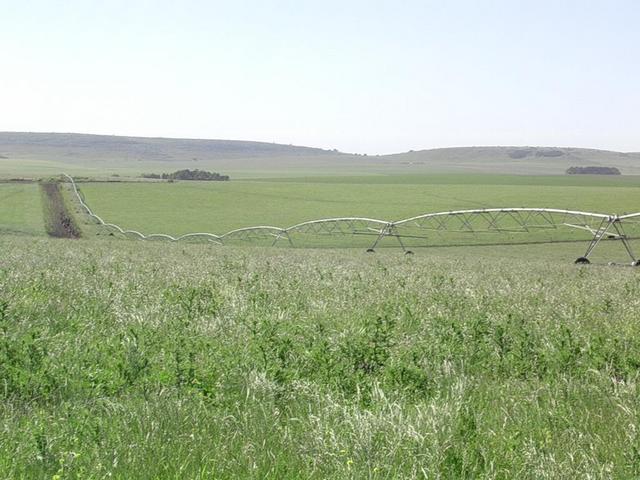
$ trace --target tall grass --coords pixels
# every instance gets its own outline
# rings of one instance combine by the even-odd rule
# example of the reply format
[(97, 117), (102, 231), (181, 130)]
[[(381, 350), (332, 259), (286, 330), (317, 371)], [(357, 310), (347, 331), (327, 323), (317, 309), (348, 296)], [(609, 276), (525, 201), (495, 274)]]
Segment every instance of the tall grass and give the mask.
[(640, 357), (640, 277), (632, 268), (582, 268), (537, 260), (513, 261), (494, 259), (359, 254), (346, 252), (219, 249), (193, 245), (48, 240), (0, 237), (0, 478), (632, 478), (640, 476), (640, 403), (637, 386)]

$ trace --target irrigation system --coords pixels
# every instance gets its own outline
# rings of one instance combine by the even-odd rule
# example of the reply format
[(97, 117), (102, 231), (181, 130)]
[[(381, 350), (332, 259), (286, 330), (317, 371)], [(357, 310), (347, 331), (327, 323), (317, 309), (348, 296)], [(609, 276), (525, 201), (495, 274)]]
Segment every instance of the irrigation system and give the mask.
[[(493, 208), (447, 211), (425, 214), (395, 221), (390, 221), (361, 217), (326, 218), (308, 221), (284, 228), (264, 225), (241, 228), (222, 234), (198, 232), (175, 236), (162, 233), (144, 234), (138, 231), (125, 229), (116, 224), (107, 222), (92, 211), (81, 194), (75, 181), (70, 175), (63, 174), (70, 183), (74, 194), (83, 211), (98, 224), (112, 233), (118, 233), (126, 237), (144, 240), (188, 241), (198, 240), (223, 245), (241, 242), (274, 245), (302, 246), (304, 240), (297, 245), (298, 239), (312, 237), (318, 239), (342, 237), (370, 237), (372, 242), (367, 245), (367, 252), (373, 252), (385, 239), (392, 238), (406, 254), (412, 254), (411, 247), (478, 245), (493, 245), (587, 241), (586, 252), (574, 261), (578, 264), (590, 264), (589, 257), (603, 240), (615, 240), (620, 241), (634, 266), (640, 266), (640, 261), (633, 252), (626, 229), (640, 227), (640, 212), (626, 215), (608, 214), (549, 208)], [(550, 238), (548, 233), (562, 231), (560, 238)], [(513, 243), (504, 237), (517, 235), (519, 240)]]

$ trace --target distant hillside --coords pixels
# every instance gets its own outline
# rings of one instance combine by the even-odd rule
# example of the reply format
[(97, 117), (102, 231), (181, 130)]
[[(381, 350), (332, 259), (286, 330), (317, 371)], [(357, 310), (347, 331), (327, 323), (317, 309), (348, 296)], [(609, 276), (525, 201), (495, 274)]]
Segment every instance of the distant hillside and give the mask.
[(546, 147), (465, 147), (424, 150), (388, 155), (353, 155), (331, 150), (298, 146), (246, 141), (154, 138), (78, 134), (0, 132), (0, 176), (56, 174), (62, 170), (77, 174), (101, 175), (115, 173), (136, 175), (171, 169), (200, 169), (216, 171), (231, 175), (235, 178), (293, 175), (341, 174), (350, 175), (412, 173), (455, 173), (550, 174), (563, 174), (569, 167), (598, 166), (619, 168), (623, 175), (640, 174), (640, 153), (626, 153), (591, 149)]
[(125, 157), (132, 160), (153, 161), (183, 161), (181, 160), (242, 157), (332, 155), (337, 152), (315, 148), (261, 142), (222, 140), (155, 138), (63, 133), (22, 133), (0, 132), (0, 154), (6, 157), (28, 154), (44, 154), (61, 158), (86, 155), (93, 157)]
[(640, 174), (640, 153), (628, 153), (591, 149), (564, 147), (465, 147), (436, 149), (406, 152), (382, 157), (391, 163), (419, 167), (437, 171), (536, 174), (563, 174), (570, 166), (595, 166), (616, 167), (624, 174)]

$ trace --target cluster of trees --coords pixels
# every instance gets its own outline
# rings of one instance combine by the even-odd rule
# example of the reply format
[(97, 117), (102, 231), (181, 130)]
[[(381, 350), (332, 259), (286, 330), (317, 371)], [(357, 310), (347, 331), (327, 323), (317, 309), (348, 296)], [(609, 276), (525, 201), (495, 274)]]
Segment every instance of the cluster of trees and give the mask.
[(572, 166), (566, 170), (566, 173), (570, 175), (579, 174), (605, 175), (622, 175), (619, 169), (615, 167), (595, 166), (588, 166), (582, 167)]
[(559, 157), (565, 155), (565, 153), (563, 150), (555, 148), (537, 147), (527, 147), (508, 151), (508, 155), (513, 159), (522, 159), (530, 156), (541, 157)]
[(230, 177), (227, 175), (222, 175), (216, 172), (212, 172), (196, 169), (194, 170), (184, 169), (182, 170), (178, 170), (172, 173), (165, 173), (159, 174), (151, 173), (142, 175), (143, 178), (171, 180), (187, 180), (210, 181), (229, 181)]

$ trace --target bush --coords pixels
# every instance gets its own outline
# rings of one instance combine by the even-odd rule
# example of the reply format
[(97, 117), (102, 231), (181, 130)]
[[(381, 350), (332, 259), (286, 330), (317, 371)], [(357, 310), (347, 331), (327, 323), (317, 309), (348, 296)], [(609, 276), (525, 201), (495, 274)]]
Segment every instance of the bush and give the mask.
[(566, 174), (572, 175), (577, 174), (607, 175), (622, 175), (619, 169), (615, 167), (591, 166), (587, 166), (583, 167), (572, 166), (566, 170)]
[(229, 181), (230, 177), (216, 172), (212, 172), (196, 169), (194, 170), (184, 169), (170, 173), (154, 174), (156, 173), (142, 174), (142, 178), (172, 180), (187, 180), (210, 181)]

